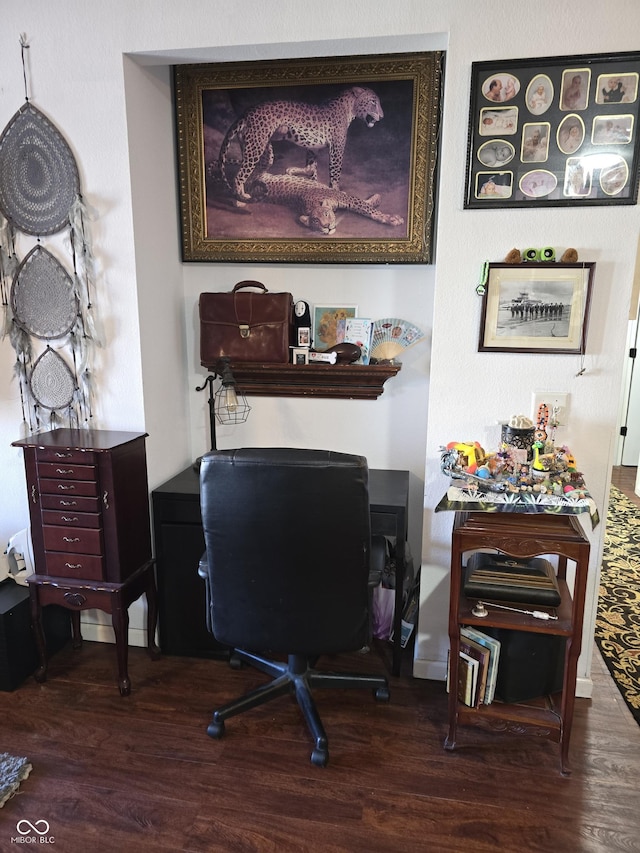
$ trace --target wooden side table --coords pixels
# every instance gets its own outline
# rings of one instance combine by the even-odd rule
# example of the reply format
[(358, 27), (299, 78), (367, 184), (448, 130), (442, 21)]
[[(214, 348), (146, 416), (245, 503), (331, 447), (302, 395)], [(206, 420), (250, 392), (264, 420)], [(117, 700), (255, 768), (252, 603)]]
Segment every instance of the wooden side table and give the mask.
[(95, 608), (111, 614), (116, 643), (118, 666), (118, 683), (121, 696), (129, 695), (131, 687), (128, 671), (128, 607), (144, 593), (147, 599), (148, 610), (147, 615), (148, 649), (153, 660), (159, 656), (159, 650), (154, 640), (157, 622), (157, 596), (154, 572), (154, 564), (151, 559), (121, 583), (114, 583), (78, 580), (34, 574), (28, 578), (30, 594), (32, 620), (40, 662), (40, 666), (35, 674), (36, 680), (43, 683), (46, 679), (47, 669), (46, 646), (42, 622), (42, 607), (51, 604), (57, 604), (71, 610), (73, 646), (79, 648), (82, 642), (80, 630), (80, 611)]
[[(575, 699), (577, 664), (581, 649), (582, 628), (590, 545), (575, 515), (530, 514), (507, 512), (456, 512), (452, 536), (450, 607), (449, 618), (450, 656), (450, 685), (458, 685), (460, 626), (467, 625), (482, 631), (486, 626), (542, 634), (550, 634), (566, 638), (563, 685), (559, 695), (546, 697), (544, 704), (510, 704), (497, 701), (474, 708), (459, 702), (456, 689), (451, 689), (449, 695), (449, 731), (444, 748), (451, 750), (455, 748), (458, 723), (474, 725), (491, 730), (543, 737), (559, 743), (562, 775), (569, 775), (568, 753)], [(477, 601), (465, 598), (462, 588), (463, 555), (474, 550), (496, 551), (516, 558), (529, 558), (539, 555), (558, 555), (558, 579), (561, 597), (556, 620), (544, 621), (529, 615), (490, 608), (486, 618), (475, 616), (472, 611)], [(567, 585), (566, 574), (568, 559), (576, 565), (572, 592)]]

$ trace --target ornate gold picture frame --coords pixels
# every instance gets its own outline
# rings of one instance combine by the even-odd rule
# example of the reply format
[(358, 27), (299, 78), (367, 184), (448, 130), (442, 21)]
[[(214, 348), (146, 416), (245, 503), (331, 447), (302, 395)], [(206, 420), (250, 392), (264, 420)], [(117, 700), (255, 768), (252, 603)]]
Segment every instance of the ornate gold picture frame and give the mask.
[(442, 52), (385, 55), (175, 66), (174, 79), (183, 260), (232, 262), (431, 263), (442, 64)]

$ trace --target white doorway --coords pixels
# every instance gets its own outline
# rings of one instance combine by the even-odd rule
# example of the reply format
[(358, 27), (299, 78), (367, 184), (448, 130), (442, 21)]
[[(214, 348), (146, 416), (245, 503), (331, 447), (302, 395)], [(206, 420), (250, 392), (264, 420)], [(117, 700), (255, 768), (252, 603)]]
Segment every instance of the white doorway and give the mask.
[(639, 239), (629, 317), (625, 366), (624, 365), (620, 410), (620, 431), (616, 456), (616, 465), (637, 466), (640, 458), (640, 354), (638, 350), (640, 343), (639, 315), (640, 311), (640, 239)]
[(640, 359), (637, 352), (639, 340), (638, 329), (638, 321), (636, 316), (636, 320), (629, 324), (634, 327), (630, 332), (629, 339), (627, 372), (628, 376), (628, 392), (624, 404), (620, 441), (620, 464), (627, 466), (637, 466), (640, 455)]

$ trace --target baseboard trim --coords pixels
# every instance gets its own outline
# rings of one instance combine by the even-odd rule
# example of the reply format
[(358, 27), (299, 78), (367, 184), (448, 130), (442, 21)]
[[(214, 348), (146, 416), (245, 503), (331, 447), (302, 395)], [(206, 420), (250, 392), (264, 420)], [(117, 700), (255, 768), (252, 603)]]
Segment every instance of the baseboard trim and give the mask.
[[(115, 636), (112, 627), (94, 623), (86, 623), (81, 621), (81, 631), (82, 637), (88, 641), (108, 643), (115, 644)], [(147, 630), (130, 627), (128, 633), (128, 642), (129, 646), (142, 647), (147, 647)]]

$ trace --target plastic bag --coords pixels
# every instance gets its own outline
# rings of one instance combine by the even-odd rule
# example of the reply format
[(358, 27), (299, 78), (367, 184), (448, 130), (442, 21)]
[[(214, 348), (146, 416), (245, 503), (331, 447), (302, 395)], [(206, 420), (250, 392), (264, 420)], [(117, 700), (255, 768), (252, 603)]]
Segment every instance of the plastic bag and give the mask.
[(395, 590), (384, 586), (380, 584), (373, 591), (372, 614), (372, 633), (375, 638), (386, 640), (390, 637), (393, 623), (395, 596)]

